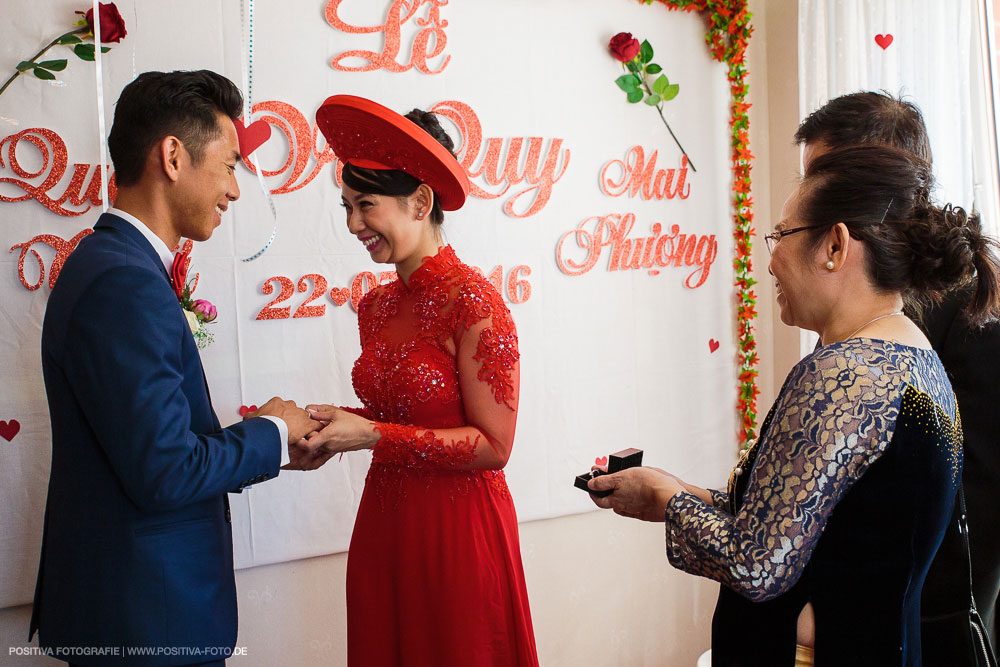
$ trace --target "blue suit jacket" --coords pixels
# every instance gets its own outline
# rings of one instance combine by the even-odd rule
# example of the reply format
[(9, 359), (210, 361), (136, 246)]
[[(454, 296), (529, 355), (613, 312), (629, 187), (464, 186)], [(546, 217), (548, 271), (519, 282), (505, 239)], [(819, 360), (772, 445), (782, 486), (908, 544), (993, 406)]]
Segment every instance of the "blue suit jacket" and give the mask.
[(199, 354), (162, 262), (148, 241), (127, 221), (106, 213), (67, 259), (49, 299), (42, 329), (42, 363), (51, 421), (53, 451), (41, 556), (29, 637), (38, 629), (41, 647), (150, 647), (163, 647), (161, 655), (127, 659), (71, 657), (82, 664), (187, 664), (227, 656), (196, 652), (207, 647), (234, 647), (237, 634), (237, 610), (227, 492), (278, 474), (282, 447), (275, 424), (259, 417), (222, 430), (212, 407)]

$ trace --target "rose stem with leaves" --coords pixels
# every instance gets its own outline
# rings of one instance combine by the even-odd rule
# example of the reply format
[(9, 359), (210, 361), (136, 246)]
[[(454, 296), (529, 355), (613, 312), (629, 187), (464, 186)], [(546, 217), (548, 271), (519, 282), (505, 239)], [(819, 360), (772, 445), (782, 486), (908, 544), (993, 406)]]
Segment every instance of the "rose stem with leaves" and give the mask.
[[(34, 62), (51, 48), (59, 43), (67, 37), (89, 32), (91, 29), (88, 25), (77, 30), (71, 31), (57, 37), (26, 62)], [(0, 95), (4, 94), (3, 93), (16, 78), (27, 70), (23, 70), (16, 69), (14, 73), (9, 77), (0, 89)]]
[[(647, 95), (652, 95), (653, 93), (646, 80), (645, 73), (645, 66), (635, 64), (634, 61), (629, 63), (628, 68), (624, 62), (622, 65), (623, 69), (637, 75), (643, 88), (646, 90)], [(697, 172), (693, 162), (673, 132), (662, 111), (663, 102), (661, 101), (655, 105), (663, 123), (683, 154), (688, 158), (688, 164), (691, 168), (693, 172)]]

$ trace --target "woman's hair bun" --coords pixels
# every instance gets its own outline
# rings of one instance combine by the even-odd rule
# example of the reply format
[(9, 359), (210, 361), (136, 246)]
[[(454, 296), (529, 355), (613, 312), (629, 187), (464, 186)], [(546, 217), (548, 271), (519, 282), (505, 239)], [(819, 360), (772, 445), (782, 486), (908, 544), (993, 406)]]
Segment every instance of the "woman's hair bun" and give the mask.
[(454, 143), (450, 136), (444, 130), (436, 114), (416, 108), (415, 108), (404, 116), (422, 128), (450, 152), (454, 155)]
[[(807, 168), (804, 182), (807, 194), (802, 203), (802, 217), (820, 231), (838, 223), (845, 223), (853, 237), (865, 242), (867, 251), (866, 267), (873, 284), (881, 290), (901, 292), (913, 312), (926, 303), (939, 301), (944, 294), (956, 290), (968, 289), (972, 294), (965, 311), (973, 324), (995, 319), (1000, 315), (1000, 260), (994, 250), (998, 246), (995, 240), (983, 234), (980, 215), (950, 205), (938, 206), (931, 200), (932, 178), (929, 164), (906, 151), (885, 146), (861, 145), (829, 151), (813, 159)], [(821, 235), (814, 235), (813, 242), (819, 242)]]

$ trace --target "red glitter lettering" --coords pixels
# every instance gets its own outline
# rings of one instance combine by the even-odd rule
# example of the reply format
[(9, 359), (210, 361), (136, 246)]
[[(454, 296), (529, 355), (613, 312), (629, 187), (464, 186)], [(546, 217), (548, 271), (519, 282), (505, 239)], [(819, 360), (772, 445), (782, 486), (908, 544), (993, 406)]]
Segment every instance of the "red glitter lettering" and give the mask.
[[(426, 74), (440, 74), (450, 61), (450, 56), (445, 56), (437, 68), (432, 68), (427, 61), (442, 55), (447, 43), (447, 37), (445, 32), (448, 22), (440, 18), (440, 8), (448, 4), (448, 0), (395, 0), (389, 8), (385, 23), (375, 26), (356, 26), (343, 21), (339, 15), (339, 9), (344, 0), (329, 0), (326, 9), (326, 19), (334, 29), (349, 34), (384, 33), (384, 45), (381, 52), (358, 49), (346, 51), (333, 58), (330, 65), (337, 70), (347, 72), (363, 72), (383, 69), (394, 73), (404, 72), (414, 68)], [(400, 63), (396, 60), (401, 50), (402, 26), (415, 17), (419, 9), (424, 6), (429, 7), (426, 16), (415, 20), (415, 24), (421, 28), (414, 38), (408, 63)], [(345, 65), (343, 60), (357, 58), (365, 62), (357, 66)]]
[[(630, 198), (635, 198), (638, 194), (644, 201), (680, 198), (687, 199), (690, 194), (690, 184), (687, 183), (688, 159), (686, 155), (682, 155), (680, 169), (657, 169), (656, 164), (658, 152), (654, 150), (646, 163), (644, 149), (640, 146), (633, 146), (626, 154), (624, 160), (611, 160), (603, 166), (600, 176), (600, 186), (605, 195), (617, 197), (627, 193)], [(616, 180), (610, 172), (614, 168), (620, 169), (620, 180)], [(676, 176), (676, 184), (672, 188)]]
[[(681, 234), (679, 225), (672, 225), (668, 233), (663, 233), (663, 225), (657, 222), (651, 225), (651, 235), (647, 237), (629, 238), (636, 220), (633, 213), (588, 217), (576, 227), (563, 234), (556, 247), (557, 263), (562, 272), (571, 276), (583, 275), (595, 267), (605, 247), (610, 246), (608, 271), (647, 269), (654, 276), (659, 274), (657, 267), (679, 266), (696, 267), (684, 280), (684, 286), (693, 289), (705, 284), (718, 252), (716, 235), (695, 235)], [(567, 256), (570, 241), (575, 241), (577, 247), (585, 252), (582, 262)]]

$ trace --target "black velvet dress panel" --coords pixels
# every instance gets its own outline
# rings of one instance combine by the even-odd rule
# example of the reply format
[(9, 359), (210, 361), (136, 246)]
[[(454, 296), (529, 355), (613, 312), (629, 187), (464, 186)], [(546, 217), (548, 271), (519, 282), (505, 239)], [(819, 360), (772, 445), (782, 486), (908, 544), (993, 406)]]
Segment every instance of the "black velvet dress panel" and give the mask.
[[(963, 474), (968, 519), (974, 593), (977, 605), (996, 647), (1000, 639), (997, 633), (998, 608), (1000, 601), (1000, 505), (997, 498), (1000, 487), (1000, 323), (995, 322), (979, 328), (970, 325), (961, 312), (961, 307), (970, 297), (969, 289), (947, 296), (943, 303), (924, 314), (926, 335), (940, 357), (954, 389), (962, 415), (965, 459)], [(968, 608), (966, 558), (960, 535), (952, 528), (947, 532), (926, 579), (922, 605), (924, 614), (937, 615)]]

